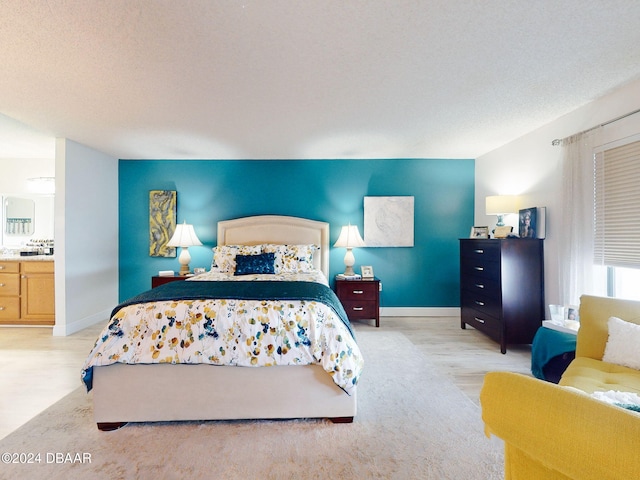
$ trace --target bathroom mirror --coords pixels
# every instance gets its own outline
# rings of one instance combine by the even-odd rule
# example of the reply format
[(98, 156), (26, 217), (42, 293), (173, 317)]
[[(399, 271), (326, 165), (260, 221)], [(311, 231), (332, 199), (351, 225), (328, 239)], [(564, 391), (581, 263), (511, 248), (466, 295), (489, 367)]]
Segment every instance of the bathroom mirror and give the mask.
[(15, 197), (6, 197), (4, 202), (5, 218), (5, 223), (4, 234), (9, 235), (28, 236), (33, 234), (35, 230), (35, 204), (34, 200), (30, 199)]

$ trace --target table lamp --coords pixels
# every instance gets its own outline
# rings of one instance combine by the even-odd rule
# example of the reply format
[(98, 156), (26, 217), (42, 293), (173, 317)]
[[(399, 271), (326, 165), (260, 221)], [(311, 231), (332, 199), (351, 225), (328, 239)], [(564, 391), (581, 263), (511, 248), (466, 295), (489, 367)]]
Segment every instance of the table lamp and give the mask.
[(495, 196), (486, 196), (486, 215), (497, 215), (498, 218), (496, 226), (499, 227), (505, 226), (503, 218), (505, 214), (517, 213), (517, 196), (513, 195), (499, 195)]
[(340, 234), (333, 247), (343, 247), (347, 249), (344, 259), (345, 269), (344, 276), (351, 276), (355, 275), (353, 268), (355, 262), (355, 258), (352, 249), (356, 247), (362, 247), (366, 246), (359, 233), (358, 226), (349, 224), (348, 226), (343, 226)]
[(181, 247), (181, 252), (179, 256), (179, 263), (181, 264), (180, 275), (184, 276), (190, 273), (189, 263), (191, 259), (188, 249), (189, 246), (198, 246), (202, 244), (195, 233), (192, 225), (185, 222), (182, 224), (178, 224), (173, 235), (167, 245), (170, 247)]

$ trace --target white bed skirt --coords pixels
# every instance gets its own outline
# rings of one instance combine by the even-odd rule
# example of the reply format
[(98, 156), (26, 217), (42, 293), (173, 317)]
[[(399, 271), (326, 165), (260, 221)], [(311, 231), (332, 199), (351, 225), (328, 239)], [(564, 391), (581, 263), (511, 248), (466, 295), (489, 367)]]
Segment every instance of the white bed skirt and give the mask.
[(336, 418), (355, 417), (357, 408), (356, 395), (349, 396), (333, 382), (331, 378), (320, 366), (230, 367), (203, 365), (173, 365), (169, 364), (139, 365), (114, 364), (107, 366), (93, 367), (93, 388), (94, 418), (97, 423), (246, 419)]

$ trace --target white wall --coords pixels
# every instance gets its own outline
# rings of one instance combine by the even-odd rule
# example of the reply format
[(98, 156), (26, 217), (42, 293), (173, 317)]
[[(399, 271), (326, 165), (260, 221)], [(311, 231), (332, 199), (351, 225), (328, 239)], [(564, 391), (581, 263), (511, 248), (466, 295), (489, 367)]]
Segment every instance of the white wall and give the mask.
[(55, 228), (56, 322), (53, 335), (68, 335), (96, 323), (108, 320), (111, 310), (118, 300), (118, 160), (114, 158), (67, 139), (56, 139), (56, 183)]
[(30, 193), (27, 184), (27, 179), (34, 177), (54, 177), (55, 169), (54, 153), (52, 150), (51, 158), (43, 159), (0, 159), (0, 164), (2, 171), (0, 178), (0, 191), (4, 194), (25, 194)]
[[(534, 207), (547, 207), (546, 239), (544, 243), (545, 255), (545, 295), (547, 304), (559, 303), (558, 268), (558, 247), (562, 239), (558, 235), (562, 213), (561, 184), (562, 147), (551, 145), (552, 140), (564, 138), (621, 116), (640, 108), (640, 81), (637, 81), (560, 118), (498, 149), (476, 159), (475, 224), (494, 226), (497, 217), (485, 215), (485, 197), (489, 195), (516, 194), (522, 196), (521, 208)], [(604, 143), (611, 142), (640, 132), (640, 113), (604, 127)], [(504, 221), (517, 229), (517, 215), (508, 215)]]

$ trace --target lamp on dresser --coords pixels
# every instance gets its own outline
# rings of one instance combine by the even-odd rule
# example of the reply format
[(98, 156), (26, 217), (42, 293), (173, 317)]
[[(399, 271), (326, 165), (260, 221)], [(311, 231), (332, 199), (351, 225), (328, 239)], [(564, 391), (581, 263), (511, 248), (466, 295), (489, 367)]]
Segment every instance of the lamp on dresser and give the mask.
[(494, 196), (487, 196), (485, 201), (486, 211), (486, 215), (497, 215), (498, 219), (496, 225), (497, 227), (505, 226), (504, 219), (504, 215), (518, 212), (517, 206), (517, 196), (513, 195), (498, 195)]
[(172, 237), (166, 245), (170, 247), (181, 247), (181, 252), (179, 256), (179, 263), (181, 264), (180, 275), (186, 275), (190, 273), (189, 263), (191, 259), (191, 257), (188, 251), (188, 247), (193, 246), (198, 246), (202, 245), (201, 241), (198, 238), (191, 224), (186, 224), (186, 220), (183, 224), (176, 225), (176, 229)]
[(340, 234), (333, 247), (343, 247), (347, 250), (344, 258), (345, 268), (344, 276), (351, 276), (355, 275), (353, 268), (355, 262), (355, 258), (352, 249), (358, 247), (362, 247), (366, 246), (359, 233), (358, 226), (350, 224), (346, 226), (343, 226)]

